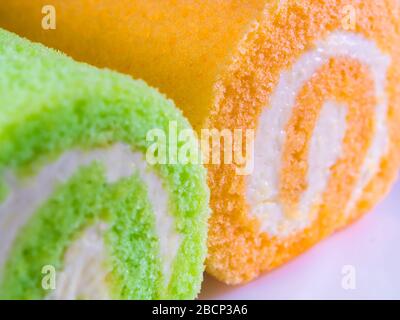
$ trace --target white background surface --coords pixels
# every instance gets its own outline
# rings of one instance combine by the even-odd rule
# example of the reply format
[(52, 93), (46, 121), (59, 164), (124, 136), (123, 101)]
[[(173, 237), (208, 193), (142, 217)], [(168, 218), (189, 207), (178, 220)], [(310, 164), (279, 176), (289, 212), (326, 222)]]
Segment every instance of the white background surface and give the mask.
[[(330, 237), (299, 257), (280, 268), (267, 274), (248, 284), (241, 286), (227, 286), (206, 275), (200, 299), (207, 299), (400, 299), (400, 183), (399, 181), (386, 200), (376, 207), (376, 209), (348, 228)], [(342, 286), (343, 276), (343, 266), (353, 265), (355, 272), (355, 289), (345, 290)]]

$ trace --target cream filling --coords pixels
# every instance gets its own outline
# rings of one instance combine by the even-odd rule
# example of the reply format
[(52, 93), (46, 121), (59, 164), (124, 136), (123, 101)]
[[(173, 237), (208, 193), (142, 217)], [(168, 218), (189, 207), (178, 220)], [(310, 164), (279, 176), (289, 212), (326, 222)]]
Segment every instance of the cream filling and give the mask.
[(65, 254), (64, 261), (65, 266), (61, 273), (56, 274), (55, 289), (48, 295), (47, 299), (54, 300), (72, 300), (76, 299), (109, 300), (110, 298), (107, 282), (107, 276), (111, 270), (104, 264), (107, 258), (106, 254), (106, 250), (103, 239), (104, 232), (107, 228), (106, 224), (98, 223), (84, 230), (83, 235), (70, 246)]
[[(347, 127), (346, 117), (348, 109), (345, 106), (329, 101), (324, 104), (319, 117), (315, 129), (311, 138), (308, 160), (309, 167), (314, 169), (308, 170), (307, 175), (308, 187), (302, 196), (300, 203), (300, 213), (304, 216), (299, 220), (302, 222), (307, 221), (309, 211), (314, 204), (322, 201), (321, 197), (326, 189), (330, 175), (332, 166), (336, 163), (342, 153), (343, 142)], [(304, 224), (301, 228), (305, 228)]]
[[(261, 221), (261, 231), (276, 236), (286, 236), (294, 232), (299, 231), (311, 223), (313, 217), (309, 214), (313, 206), (317, 205), (330, 177), (330, 168), (336, 161), (340, 154), (337, 142), (344, 134), (343, 116), (340, 112), (332, 115), (336, 118), (327, 125), (334, 126), (324, 130), (319, 128), (328, 120), (324, 120), (325, 114), (337, 112), (330, 101), (324, 108), (318, 121), (313, 137), (317, 136), (311, 143), (311, 149), (308, 157), (309, 169), (307, 190), (302, 196), (300, 206), (301, 212), (294, 220), (286, 217), (279, 199), (279, 193), (280, 173), (283, 149), (286, 137), (285, 128), (291, 117), (296, 98), (301, 89), (324, 64), (328, 63), (330, 58), (343, 56), (357, 60), (369, 67), (375, 81), (375, 92), (379, 102), (375, 109), (376, 132), (367, 156), (362, 167), (360, 176), (352, 195), (348, 210), (356, 203), (365, 187), (379, 169), (380, 160), (388, 150), (389, 139), (387, 128), (387, 99), (385, 90), (387, 71), (391, 61), (390, 57), (381, 52), (374, 43), (357, 34), (337, 31), (329, 35), (326, 39), (316, 42), (316, 48), (303, 54), (290, 70), (282, 72), (280, 79), (267, 107), (262, 110), (256, 135), (254, 158), (254, 174), (247, 177), (247, 198), (251, 214)], [(322, 144), (326, 144), (325, 148), (313, 147), (315, 139), (320, 140)], [(326, 161), (326, 165), (321, 165), (321, 160)], [(336, 150), (327, 151), (329, 146)], [(336, 134), (328, 132), (333, 129)], [(327, 152), (321, 156), (320, 152)]]
[[(4, 202), (0, 204), (0, 263), (0, 271), (8, 256), (18, 232), (28, 221), (38, 209), (53, 193), (57, 185), (67, 182), (80, 167), (89, 165), (95, 161), (102, 163), (105, 170), (108, 183), (114, 183), (123, 178), (131, 176), (137, 170), (141, 179), (146, 184), (149, 199), (152, 204), (155, 217), (155, 226), (159, 241), (160, 256), (162, 263), (164, 282), (167, 287), (171, 275), (173, 262), (177, 254), (181, 241), (180, 235), (175, 229), (174, 218), (169, 214), (168, 193), (163, 187), (161, 179), (148, 168), (142, 154), (137, 152), (132, 152), (129, 146), (119, 143), (107, 148), (88, 151), (74, 150), (65, 152), (57, 161), (46, 166), (35, 176), (26, 180), (22, 180), (10, 173), (6, 174), (6, 182), (9, 188), (8, 196)], [(69, 265), (68, 254), (66, 254), (64, 275), (68, 276), (66, 282), (85, 283), (84, 274), (78, 272), (74, 275), (65, 271), (74, 267)], [(73, 254), (80, 260), (88, 251), (80, 243), (78, 239), (78, 243), (72, 250)], [(74, 292), (64, 291), (59, 292), (68, 292), (68, 297), (79, 297), (78, 295), (83, 289), (77, 284)], [(104, 256), (103, 245), (99, 242), (97, 246), (99, 255), (95, 260), (101, 260)], [(85, 263), (82, 259), (82, 262), (76, 261), (76, 265)], [(102, 274), (106, 274), (107, 270), (103, 272), (97, 271)], [(98, 265), (98, 270), (103, 267)], [(87, 298), (97, 298), (91, 296)], [(59, 294), (57, 297), (62, 298)]]

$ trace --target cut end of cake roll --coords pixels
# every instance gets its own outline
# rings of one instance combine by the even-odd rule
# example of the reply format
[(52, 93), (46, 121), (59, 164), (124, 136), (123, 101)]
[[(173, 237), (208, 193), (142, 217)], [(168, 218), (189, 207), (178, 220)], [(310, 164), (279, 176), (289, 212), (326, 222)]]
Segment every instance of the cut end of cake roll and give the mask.
[(208, 126), (222, 128), (254, 128), (255, 134), (252, 172), (247, 176), (236, 175), (235, 166), (211, 166), (209, 177), (212, 192), (211, 205), (214, 211), (210, 225), (208, 271), (222, 281), (233, 284), (250, 281), (262, 272), (273, 269), (306, 250), (320, 240), (353, 221), (369, 210), (386, 194), (396, 177), (399, 166), (400, 134), (398, 127), (400, 120), (400, 94), (398, 85), (400, 78), (399, 1), (378, 2), (374, 1), (282, 1), (273, 1), (265, 8), (264, 17), (254, 22), (240, 44), (227, 73), (217, 84), (216, 110)]
[(31, 43), (0, 29), (0, 243), (0, 299), (194, 299), (200, 290), (206, 252), (206, 245), (209, 193), (206, 182), (206, 172), (200, 164), (151, 164), (146, 153), (151, 144), (146, 135), (154, 129), (167, 131), (172, 120), (176, 125), (178, 131), (192, 132), (188, 123), (170, 101), (143, 83), (109, 71), (99, 70), (76, 62), (43, 46)]

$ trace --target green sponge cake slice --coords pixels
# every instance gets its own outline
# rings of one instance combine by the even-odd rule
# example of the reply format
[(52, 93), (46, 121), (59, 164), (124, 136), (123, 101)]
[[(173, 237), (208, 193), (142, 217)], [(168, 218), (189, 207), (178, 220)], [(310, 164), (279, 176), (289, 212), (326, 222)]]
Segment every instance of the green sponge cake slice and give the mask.
[[(197, 149), (197, 143), (188, 123), (172, 103), (144, 83), (110, 71), (97, 69), (74, 61), (54, 51), (27, 41), (0, 29), (0, 299), (191, 299), (196, 297), (200, 288), (206, 251), (207, 221), (209, 212), (205, 170), (199, 164), (153, 164), (147, 155), (153, 142), (147, 137), (156, 128), (169, 136), (172, 126), (177, 134), (186, 130), (192, 134), (184, 144)], [(167, 151), (172, 139), (165, 139)]]

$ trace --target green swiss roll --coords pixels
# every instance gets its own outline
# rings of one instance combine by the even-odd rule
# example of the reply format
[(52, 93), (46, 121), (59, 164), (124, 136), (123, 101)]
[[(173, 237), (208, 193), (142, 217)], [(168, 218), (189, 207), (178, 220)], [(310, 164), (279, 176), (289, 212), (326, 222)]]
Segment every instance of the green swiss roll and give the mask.
[[(159, 164), (148, 161), (147, 156), (154, 142), (148, 136), (156, 128), (168, 136), (185, 131), (188, 138), (185, 142), (177, 142), (177, 149), (183, 146), (197, 148), (195, 137), (188, 123), (170, 101), (144, 83), (108, 70), (101, 70), (76, 62), (57, 52), (27, 41), (0, 29), (0, 299), (190, 299), (196, 297), (200, 289), (206, 253), (207, 219), (209, 214), (206, 172), (202, 166), (193, 162)], [(165, 149), (169, 150), (174, 140), (167, 138)]]

